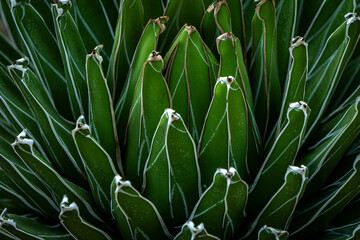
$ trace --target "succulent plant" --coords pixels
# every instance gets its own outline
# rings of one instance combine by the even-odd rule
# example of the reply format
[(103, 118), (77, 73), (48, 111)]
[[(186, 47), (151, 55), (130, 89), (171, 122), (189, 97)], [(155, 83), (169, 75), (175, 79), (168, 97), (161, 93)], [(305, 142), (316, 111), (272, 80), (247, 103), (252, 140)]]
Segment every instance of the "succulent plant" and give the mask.
[(125, 239), (171, 239), (184, 240), (207, 239), (313, 239), (360, 240), (360, 18), (357, 13), (360, 6), (355, 0), (220, 0), (101, 0), (97, 1), (75, 0), (1, 0), (0, 15), (6, 30), (0, 36), (0, 239), (48, 240), (63, 239), (96, 240)]

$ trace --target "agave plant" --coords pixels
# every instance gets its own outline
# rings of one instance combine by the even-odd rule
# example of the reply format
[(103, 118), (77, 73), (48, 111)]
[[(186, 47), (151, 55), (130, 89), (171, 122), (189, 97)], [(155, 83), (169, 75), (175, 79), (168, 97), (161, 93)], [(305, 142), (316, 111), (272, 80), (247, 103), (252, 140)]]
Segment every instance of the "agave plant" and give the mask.
[(48, 240), (57, 239), (101, 240), (120, 239), (175, 239), (179, 240), (212, 239), (322, 239), (351, 240), (360, 239), (360, 31), (359, 4), (354, 0), (220, 0), (115, 0), (111, 1), (61, 0), (1, 0), (0, 15), (6, 28), (0, 37), (0, 239)]

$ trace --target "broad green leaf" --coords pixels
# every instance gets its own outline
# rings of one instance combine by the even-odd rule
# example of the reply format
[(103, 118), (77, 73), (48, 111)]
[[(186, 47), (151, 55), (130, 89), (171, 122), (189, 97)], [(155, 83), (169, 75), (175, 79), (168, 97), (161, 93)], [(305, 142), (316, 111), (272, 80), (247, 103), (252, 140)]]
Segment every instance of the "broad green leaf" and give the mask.
[(167, 51), (173, 40), (176, 36), (180, 29), (186, 24), (194, 26), (196, 29), (200, 29), (200, 24), (203, 16), (205, 12), (203, 0), (197, 0), (193, 1), (185, 0), (169, 0), (165, 9), (164, 14), (169, 17), (168, 30), (163, 34), (160, 47), (160, 51)]
[[(339, 116), (323, 126), (319, 130), (318, 137), (312, 146), (308, 148), (306, 152), (302, 156), (299, 161), (299, 164), (306, 165), (309, 169), (309, 185), (306, 194), (310, 195), (320, 188), (325, 182), (338, 163), (345, 152), (360, 133), (360, 96), (358, 96), (355, 103), (343, 112), (339, 114)], [(322, 130), (323, 127), (326, 130)]]
[(258, 240), (286, 240), (288, 236), (289, 233), (286, 231), (281, 230), (272, 228), (265, 225), (259, 230), (258, 235)]
[(307, 123), (309, 116), (310, 110), (305, 102), (297, 102), (291, 103), (287, 111), (287, 120), (285, 125), (273, 144), (256, 178), (249, 191), (249, 202), (247, 207), (247, 211), (252, 217), (260, 211), (283, 184), (283, 180), (279, 176), (284, 176), (287, 171), (289, 165), (293, 165), (298, 152), (302, 144), (303, 138), (305, 134)]
[(315, 234), (325, 228), (333, 220), (334, 220), (341, 210), (359, 193), (360, 185), (360, 156), (359, 154), (354, 162), (353, 167), (348, 173), (340, 177), (338, 180), (324, 188), (315, 196), (310, 200), (303, 204), (301, 206), (294, 215), (294, 220), (290, 228), (291, 237), (292, 235), (296, 239), (304, 239), (304, 237)]
[(213, 83), (217, 77), (215, 74), (217, 74), (218, 65), (210, 60), (215, 58), (202, 40), (200, 35), (195, 27), (184, 25), (164, 59), (166, 71), (166, 77), (173, 102), (173, 107), (183, 118), (195, 142), (199, 141), (200, 136), (207, 110), (211, 100), (212, 94)]
[(221, 239), (217, 237), (208, 233), (207, 232), (203, 224), (202, 223), (197, 226), (191, 221), (187, 221), (182, 227), (181, 231), (175, 236), (174, 240), (189, 240), (187, 239), (196, 240), (200, 239), (205, 240), (219, 240)]
[[(120, 98), (116, 104), (115, 111), (116, 122), (117, 126), (123, 126), (118, 128), (118, 135), (120, 146), (120, 148), (124, 147), (125, 135), (125, 127), (129, 119), (131, 105), (134, 98), (134, 94), (135, 88), (142, 71), (144, 63), (148, 60), (149, 56), (157, 47), (158, 39), (160, 34), (166, 29), (164, 24), (168, 18), (166, 17), (161, 17), (157, 19), (150, 19), (144, 30), (134, 54), (131, 64), (129, 72), (127, 76), (125, 85), (121, 93)], [(161, 112), (165, 109), (161, 109)]]
[(348, 14), (345, 21), (335, 30), (326, 42), (320, 57), (309, 71), (309, 73), (306, 85), (306, 89), (305, 100), (311, 107), (313, 114), (310, 116), (307, 135), (305, 139), (310, 135), (317, 126), (322, 118), (329, 104), (337, 85), (339, 84), (340, 77), (346, 65), (350, 59), (357, 43), (360, 37), (360, 18), (355, 14)]
[(59, 209), (52, 199), (50, 194), (43, 183), (36, 177), (33, 172), (26, 167), (22, 161), (14, 152), (9, 143), (4, 140), (5, 139), (0, 138), (0, 163), (1, 167), (15, 182), (20, 192), (18, 192), (23, 198), (32, 204), (35, 208), (39, 209), (42, 214), (53, 218), (57, 218), (58, 213)]
[(279, 78), (278, 67), (276, 27), (275, 5), (274, 0), (261, 0), (256, 6), (253, 22), (252, 56), (251, 67), (252, 79), (251, 79), (254, 98), (254, 106), (256, 119), (263, 139), (269, 134), (268, 131), (274, 126), (281, 108), (281, 98), (282, 94), (281, 90), (284, 83)]
[(49, 164), (39, 155), (33, 150), (33, 140), (27, 138), (23, 131), (16, 139), (12, 145), (15, 151), (29, 169), (36, 174), (39, 179), (45, 184), (51, 193), (55, 202), (60, 206), (62, 200), (64, 195), (68, 195), (69, 201), (76, 201), (83, 216), (87, 221), (94, 223), (100, 223), (104, 225), (104, 221), (99, 214), (99, 211), (96, 207), (90, 194), (80, 187), (67, 180), (62, 176)]
[[(305, 17), (300, 19), (306, 21), (310, 20), (312, 22), (305, 28), (306, 32), (302, 33), (306, 40), (309, 44), (309, 66), (314, 66), (321, 57), (321, 53), (323, 50), (322, 46), (326, 44), (327, 40), (332, 34), (343, 22), (343, 16), (350, 12), (354, 12), (355, 8), (355, 0), (333, 0), (331, 1), (305, 1), (304, 3), (303, 12), (313, 14), (309, 16), (305, 15)], [(307, 7), (310, 5), (314, 5), (314, 7)], [(312, 12), (315, 10), (317, 12)], [(300, 26), (302, 25), (300, 22)]]
[[(289, 65), (289, 52), (288, 47), (291, 41), (294, 37), (295, 32), (295, 28), (298, 16), (297, 17), (298, 7), (298, 0), (277, 0), (275, 6), (276, 4), (276, 15), (277, 33), (278, 59), (279, 75), (282, 86), (284, 85)], [(296, 101), (303, 100), (304, 99), (300, 99)]]
[(101, 145), (94, 139), (93, 134), (91, 127), (84, 123), (84, 117), (82, 116), (77, 120), (76, 127), (72, 132), (72, 134), (78, 150), (82, 158), (83, 163), (87, 174), (87, 178), (89, 182), (91, 191), (95, 201), (101, 209), (105, 211), (106, 213), (110, 213), (110, 207), (109, 203), (111, 199), (109, 188), (114, 177), (117, 174), (114, 166), (113, 161), (109, 155)]
[(287, 171), (285, 175), (285, 182), (272, 197), (267, 204), (256, 218), (251, 224), (249, 229), (246, 234), (239, 239), (254, 239), (257, 235), (259, 230), (265, 225), (272, 226), (275, 228), (287, 230), (289, 226), (293, 213), (302, 196), (307, 184), (308, 178), (308, 170), (306, 166), (297, 167), (293, 166), (289, 166)]
[(287, 110), (290, 103), (295, 102), (303, 101), (305, 97), (305, 92), (307, 73), (308, 69), (307, 44), (302, 37), (295, 37), (291, 42), (289, 49), (291, 59), (291, 63), (284, 90), (281, 110), (279, 119), (277, 124), (276, 137), (280, 132), (283, 127), (286, 121)]
[(125, 239), (169, 239), (171, 236), (165, 225), (165, 224), (153, 203), (144, 197), (133, 187), (129, 181), (123, 181), (118, 174), (114, 179), (111, 190), (112, 200), (112, 213), (116, 220), (122, 237)]
[(70, 116), (68, 107), (69, 103), (66, 97), (67, 93), (66, 88), (66, 82), (64, 75), (63, 65), (61, 61), (61, 57), (55, 38), (47, 26), (44, 20), (30, 3), (28, 0), (24, 1), (21, 1), (7, 0), (11, 6), (11, 12), (18, 31), (25, 45), (34, 69), (44, 86), (52, 97), (51, 102), (54, 102), (58, 110), (67, 117)]
[(209, 187), (203, 194), (196, 205), (189, 219), (196, 225), (203, 223), (209, 233), (214, 235), (222, 239), (232, 239), (244, 222), (244, 216), (245, 214), (244, 209), (247, 199), (248, 186), (240, 177), (236, 170), (231, 167), (228, 171), (224, 169), (217, 169), (214, 175), (212, 184)]
[(72, 6), (69, 0), (60, 1), (52, 5), (52, 11), (54, 24), (55, 26), (57, 39), (61, 53), (65, 71), (67, 90), (67, 94), (69, 98), (71, 108), (73, 115), (73, 119), (77, 119), (80, 115), (84, 115), (88, 113), (88, 97), (86, 79), (86, 73), (85, 69), (87, 52), (84, 44), (75, 22), (70, 13), (69, 10)]
[(143, 182), (143, 175), (144, 167), (150, 151), (151, 141), (156, 130), (159, 121), (165, 109), (171, 107), (171, 100), (168, 88), (161, 72), (163, 68), (163, 62), (162, 58), (155, 50), (149, 57), (143, 66), (140, 77), (138, 78), (131, 108), (129, 119), (126, 130), (126, 142), (125, 165), (125, 172), (127, 179), (131, 180), (132, 183), (135, 188), (139, 189)]
[[(147, 28), (148, 19), (155, 19), (162, 15), (163, 9), (160, 0), (147, 1), (137, 0), (122, 0), (120, 4), (120, 10), (111, 54), (107, 77), (109, 89), (115, 101), (117, 100), (126, 82), (128, 71), (132, 64), (133, 55), (135, 54), (137, 48), (139, 48), (138, 41), (141, 38), (143, 30)], [(156, 44), (145, 54), (146, 56), (155, 48)], [(109, 0), (101, 0), (104, 2), (109, 2)], [(147, 60), (144, 59), (141, 64), (142, 64)], [(144, 40), (147, 42), (151, 40)]]
[(220, 77), (215, 86), (214, 95), (206, 117), (198, 151), (199, 163), (201, 171), (202, 186), (204, 190), (211, 184), (213, 175), (217, 168), (226, 168), (235, 167), (243, 180), (250, 181), (251, 176), (257, 172), (258, 166), (257, 158), (248, 157), (257, 151), (255, 139), (254, 139), (252, 126), (249, 119), (249, 114), (244, 93), (232, 76), (227, 77)]
[(20, 59), (10, 66), (8, 68), (13, 79), (23, 95), (37, 120), (38, 125), (47, 148), (51, 156), (52, 162), (64, 173), (70, 178), (82, 183), (84, 182), (82, 174), (84, 173), (84, 168), (71, 135), (71, 130), (73, 129), (73, 125), (61, 117), (54, 107), (49, 99), (50, 98), (40, 81), (32, 71), (27, 67), (27, 63), (25, 59)]
[[(86, 76), (88, 89), (89, 105), (89, 122), (92, 135), (96, 140), (106, 151), (110, 156), (115, 165), (123, 175), (120, 152), (118, 141), (112, 98), (108, 88), (107, 83), (102, 70), (102, 62), (103, 58), (99, 54), (99, 52), (102, 47), (101, 45), (94, 49), (92, 53), (87, 55), (86, 60)], [(112, 175), (111, 177), (110, 183), (113, 177)]]
[[(221, 34), (228, 32), (232, 32), (232, 26), (230, 10), (226, 0), (216, 1), (209, 6), (205, 6), (207, 7), (204, 16), (201, 22), (201, 32), (204, 40), (211, 50), (216, 53), (216, 43), (214, 40)], [(238, 1), (230, 1), (233, 2), (240, 2)]]
[(28, 240), (51, 240), (55, 239), (62, 240), (68, 240), (73, 238), (70, 235), (62, 226), (58, 224), (53, 226), (40, 223), (35, 219), (17, 215), (11, 214), (7, 214), (5, 209), (0, 216), (0, 228), (5, 231), (16, 237), (15, 239)]
[(145, 189), (143, 195), (154, 204), (168, 226), (179, 226), (187, 219), (201, 194), (200, 177), (200, 170), (198, 165), (195, 144), (191, 137), (181, 116), (172, 109), (166, 109), (159, 122), (152, 141), (150, 153), (144, 168), (144, 179), (143, 188)]
[(76, 202), (69, 203), (67, 196), (64, 196), (61, 205), (61, 211), (59, 217), (61, 223), (64, 228), (76, 239), (99, 240), (113, 240), (110, 236), (102, 230), (84, 220), (80, 215), (80, 211)]

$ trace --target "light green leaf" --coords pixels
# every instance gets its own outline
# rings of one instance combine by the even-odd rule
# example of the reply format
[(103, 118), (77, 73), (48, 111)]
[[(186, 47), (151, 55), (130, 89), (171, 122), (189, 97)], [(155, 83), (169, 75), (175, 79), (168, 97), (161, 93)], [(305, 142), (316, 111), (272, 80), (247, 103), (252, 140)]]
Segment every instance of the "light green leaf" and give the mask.
[(66, 230), (76, 239), (99, 240), (113, 240), (110, 236), (102, 230), (89, 223), (82, 218), (78, 206), (75, 202), (69, 203), (68, 198), (64, 195), (61, 205), (61, 211), (59, 217), (61, 223)]
[(247, 199), (248, 186), (240, 177), (236, 170), (231, 167), (228, 171), (224, 169), (217, 169), (213, 178), (213, 182), (203, 194), (196, 205), (189, 219), (197, 225), (203, 223), (209, 233), (217, 236), (222, 239), (232, 239), (244, 222), (245, 213), (244, 209)]
[(125, 172), (127, 179), (131, 180), (134, 187), (140, 189), (143, 182), (143, 175), (144, 167), (150, 151), (151, 142), (159, 121), (165, 109), (171, 107), (171, 99), (167, 85), (162, 75), (163, 63), (162, 57), (158, 53), (154, 51), (149, 57), (143, 66), (140, 77), (139, 77), (137, 82), (126, 131), (127, 131), (125, 161)]
[(187, 219), (201, 194), (200, 179), (200, 170), (198, 165), (195, 144), (186, 128), (186, 126), (180, 115), (171, 109), (166, 109), (159, 122), (152, 141), (150, 153), (145, 165), (144, 172), (144, 179), (143, 188), (145, 189), (143, 195), (153, 203), (159, 211), (165, 222), (170, 226), (179, 226)]
[(112, 212), (117, 222), (121, 234), (124, 239), (157, 239), (161, 240), (169, 239), (171, 236), (155, 206), (149, 200), (145, 198), (133, 187), (129, 181), (120, 180), (122, 179), (118, 174), (114, 179), (111, 190), (112, 198)]

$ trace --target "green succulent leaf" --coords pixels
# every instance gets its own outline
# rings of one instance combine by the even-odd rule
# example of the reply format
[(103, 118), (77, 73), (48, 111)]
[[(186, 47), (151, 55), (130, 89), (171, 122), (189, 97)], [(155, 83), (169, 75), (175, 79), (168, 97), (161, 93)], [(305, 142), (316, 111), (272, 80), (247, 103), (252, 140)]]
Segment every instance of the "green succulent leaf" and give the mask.
[[(127, 74), (132, 65), (132, 57), (136, 51), (138, 43), (144, 29), (146, 29), (147, 22), (149, 18), (154, 19), (162, 15), (163, 12), (160, 0), (149, 1), (135, 0), (121, 0), (118, 20), (110, 59), (108, 75), (107, 74), (108, 85), (114, 99), (117, 100), (117, 97), (121, 92), (126, 82)], [(148, 55), (155, 48), (154, 46), (144, 55)], [(111, 2), (107, 0), (103, 0), (103, 2)]]
[(320, 128), (318, 132), (318, 138), (314, 145), (308, 148), (308, 149), (299, 160), (299, 164), (303, 164), (309, 167), (309, 186), (306, 194), (309, 195), (319, 189), (325, 182), (338, 163), (345, 152), (360, 133), (360, 96), (358, 96), (355, 103), (343, 112), (339, 114), (339, 116)]
[[(88, 89), (89, 103), (89, 118), (90, 128), (93, 136), (100, 145), (104, 146), (105, 151), (110, 155), (113, 160), (114, 164), (120, 171), (123, 176), (123, 171), (121, 161), (120, 150), (118, 142), (115, 118), (112, 99), (102, 68), (103, 57), (99, 55), (99, 52), (102, 47), (101, 45), (94, 49), (92, 53), (87, 55), (86, 60), (86, 76)], [(110, 183), (113, 177), (113, 176), (111, 176)]]
[(2, 48), (0, 50), (0, 63), (1, 63), (5, 66), (10, 64), (15, 60), (13, 59), (18, 59), (22, 57), (23, 55), (20, 51), (20, 50), (16, 48), (16, 47), (13, 43), (8, 40), (4, 34), (0, 33), (0, 46), (2, 46)]
[(143, 173), (146, 161), (150, 151), (151, 141), (156, 130), (159, 120), (163, 113), (164, 109), (171, 107), (171, 100), (168, 88), (161, 72), (163, 68), (163, 59), (155, 50), (149, 57), (143, 66), (141, 74), (137, 82), (132, 105), (131, 107), (127, 130), (125, 161), (125, 173), (128, 179), (132, 181), (133, 186), (139, 190), (143, 182)]
[(0, 138), (0, 163), (1, 167), (6, 174), (12, 179), (17, 180), (13, 182), (16, 184), (18, 190), (17, 194), (22, 196), (24, 200), (30, 203), (32, 208), (38, 209), (37, 211), (46, 216), (49, 216), (53, 218), (56, 218), (58, 214), (58, 207), (52, 199), (50, 194), (43, 183), (38, 179), (34, 173), (30, 171), (22, 161), (14, 152), (9, 143), (4, 140), (5, 139)]
[(61, 225), (57, 225), (51, 226), (40, 223), (35, 219), (17, 215), (11, 214), (7, 214), (5, 209), (0, 216), (0, 229), (13, 236), (13, 239), (30, 240), (53, 240), (51, 239), (68, 240), (73, 238), (65, 230)]
[(180, 115), (171, 109), (166, 109), (159, 122), (152, 141), (150, 153), (145, 165), (144, 172), (144, 180), (143, 187), (145, 190), (143, 195), (153, 203), (159, 211), (165, 221), (170, 225), (176, 226), (180, 225), (187, 219), (201, 194), (200, 179), (200, 170), (198, 165), (195, 144), (187, 130), (186, 126)]
[(65, 70), (67, 91), (74, 119), (77, 119), (80, 115), (84, 115), (88, 113), (88, 98), (86, 82), (86, 75), (85, 68), (87, 52), (81, 36), (77, 28), (74, 20), (70, 13), (69, 8), (72, 6), (70, 0), (65, 0), (52, 5), (52, 11), (54, 24), (55, 26), (57, 39), (61, 53)]
[(186, 0), (168, 0), (168, 2), (164, 14), (169, 17), (168, 29), (162, 37), (160, 48), (161, 51), (168, 50), (166, 46), (170, 46), (172, 41), (176, 36), (178, 32), (184, 24), (193, 25), (196, 29), (200, 29), (200, 24), (203, 16), (205, 12), (203, 0), (190, 1)]
[[(229, 7), (226, 0), (216, 1), (209, 6), (206, 10), (203, 18), (201, 22), (201, 32), (204, 38), (204, 40), (208, 45), (212, 51), (216, 52), (216, 43), (214, 40), (221, 34), (228, 32), (232, 32), (232, 28), (231, 15)], [(236, 2), (235, 0), (230, 2)]]
[(189, 239), (196, 240), (200, 239), (205, 240), (219, 240), (221, 239), (217, 237), (208, 233), (207, 232), (202, 223), (197, 226), (191, 221), (188, 221), (183, 225), (181, 230), (178, 235), (175, 236), (174, 240), (187, 240)]
[(308, 170), (306, 166), (297, 167), (293, 166), (289, 166), (287, 171), (285, 175), (285, 182), (272, 197), (267, 204), (256, 218), (251, 224), (249, 229), (245, 235), (241, 239), (254, 239), (261, 228), (265, 225), (274, 226), (272, 227), (287, 230), (289, 226), (293, 213), (302, 196), (307, 184), (308, 178)]
[[(120, 145), (120, 147), (124, 147), (125, 135), (125, 127), (128, 122), (133, 99), (136, 86), (139, 78), (143, 70), (144, 63), (148, 60), (149, 56), (157, 47), (158, 39), (161, 33), (166, 29), (164, 24), (168, 18), (166, 17), (159, 17), (158, 19), (150, 19), (144, 30), (137, 46), (131, 64), (126, 80), (125, 84), (115, 108), (115, 112), (116, 122), (117, 126), (124, 126), (117, 129)], [(165, 109), (161, 109), (161, 113), (162, 111)]]
[(201, 139), (198, 150), (199, 162), (201, 171), (202, 185), (205, 190), (212, 182), (213, 175), (217, 168), (228, 168), (232, 166), (238, 171), (242, 179), (249, 181), (252, 171), (257, 171), (257, 159), (251, 158), (247, 155), (247, 152), (256, 153), (255, 144), (251, 144), (252, 141), (255, 141), (252, 134), (252, 127), (249, 121), (249, 114), (244, 93), (232, 76), (219, 78), (216, 84), (212, 101), (207, 115), (205, 121)]
[(78, 150), (82, 158), (83, 163), (85, 167), (91, 190), (94, 198), (99, 207), (105, 211), (105, 212), (110, 213), (110, 207), (108, 203), (111, 199), (109, 188), (114, 177), (117, 173), (114, 166), (113, 161), (109, 155), (94, 138), (89, 126), (84, 123), (84, 117), (81, 116), (77, 121), (76, 128), (72, 132), (72, 134)]
[(63, 65), (61, 61), (61, 56), (53, 34), (51, 33), (43, 19), (33, 6), (27, 1), (20, 1), (20, 2), (9, 0), (7, 1), (11, 7), (11, 12), (14, 22), (29, 55), (30, 59), (33, 64), (34, 69), (41, 81), (51, 94), (52, 98), (59, 111), (69, 117), (68, 108), (63, 106), (68, 106), (68, 99), (63, 97), (67, 95), (66, 88), (66, 80), (64, 77)]
[(112, 198), (112, 213), (116, 220), (120, 231), (122, 235), (125, 239), (169, 239), (171, 236), (155, 206), (149, 200), (145, 198), (133, 187), (129, 181), (123, 181), (118, 174), (113, 181), (111, 190)]
[(311, 234), (315, 234), (320, 231), (329, 224), (350, 201), (359, 193), (360, 185), (360, 155), (358, 155), (354, 162), (353, 167), (348, 173), (338, 179), (338, 180), (324, 188), (312, 199), (303, 204), (294, 215), (294, 221), (290, 228), (292, 237), (293, 235), (295, 239), (300, 239)]
[(75, 202), (69, 203), (67, 196), (64, 196), (61, 205), (61, 211), (59, 217), (60, 221), (63, 226), (75, 239), (102, 240), (113, 240), (110, 236), (102, 230), (87, 222), (81, 217), (79, 208)]
[(197, 225), (203, 223), (209, 233), (214, 235), (222, 239), (231, 239), (244, 222), (245, 213), (244, 209), (247, 199), (248, 186), (240, 177), (236, 170), (231, 167), (228, 171), (224, 169), (219, 169), (215, 172), (212, 183), (203, 194), (196, 205), (189, 219)]
[(164, 59), (166, 71), (166, 78), (168, 82), (174, 109), (182, 116), (190, 132), (196, 143), (199, 141), (200, 136), (207, 110), (211, 100), (213, 84), (216, 78), (215, 72), (217, 72), (218, 67), (216, 62), (211, 61), (214, 57), (202, 40), (200, 35), (195, 27), (185, 25), (180, 31), (171, 48), (168, 52)]
[(303, 15), (310, 14), (310, 16), (305, 19), (310, 20), (309, 25), (304, 25), (304, 33), (305, 38), (309, 44), (309, 66), (314, 66), (321, 56), (321, 53), (323, 50), (322, 46), (324, 46), (328, 40), (327, 40), (332, 34), (343, 22), (343, 18), (347, 13), (355, 11), (355, 7), (356, 1), (350, 0), (336, 0), (332, 1), (316, 1), (315, 5), (313, 1), (304, 1), (304, 6), (308, 6), (308, 4), (314, 4), (314, 7), (309, 11), (304, 11)]
[(51, 155), (53, 163), (70, 178), (82, 183), (84, 182), (82, 176), (84, 172), (84, 168), (71, 135), (72, 124), (61, 117), (54, 107), (46, 90), (37, 77), (27, 66), (27, 62), (25, 58), (18, 60), (8, 68), (13, 79), (25, 98), (38, 122), (38, 125), (47, 148)]
[(266, 225), (259, 230), (258, 235), (258, 240), (286, 240), (289, 234), (287, 231), (284, 231), (279, 229), (275, 229)]
[(94, 223), (98, 223), (105, 224), (89, 193), (80, 187), (74, 184), (67, 180), (62, 176), (50, 165), (39, 155), (34, 151), (33, 146), (33, 140), (26, 138), (26, 133), (22, 131), (17, 137), (15, 141), (12, 145), (16, 153), (22, 160), (29, 169), (33, 171), (42, 182), (46, 185), (50, 192), (55, 202), (60, 206), (62, 200), (64, 195), (68, 195), (69, 201), (76, 201), (82, 214), (87, 221)]
[(251, 78), (254, 100), (255, 116), (258, 122), (259, 129), (264, 139), (268, 135), (268, 131), (272, 128), (276, 121), (276, 117), (280, 111), (281, 103), (281, 89), (284, 84), (279, 77), (278, 67), (276, 26), (275, 5), (275, 0), (261, 0), (256, 6), (253, 21), (252, 57), (251, 68), (252, 78)]
[(262, 209), (281, 186), (284, 182), (279, 178), (274, 178), (274, 176), (283, 176), (288, 171), (288, 166), (294, 164), (298, 152), (302, 144), (303, 138), (305, 134), (308, 119), (310, 114), (310, 110), (305, 102), (297, 102), (295, 103), (291, 103), (287, 111), (287, 122), (273, 144), (256, 178), (249, 191), (249, 202), (247, 208), (247, 212), (251, 215), (258, 213)]
[(325, 44), (324, 48), (320, 57), (309, 71), (308, 79), (306, 85), (306, 91), (305, 100), (311, 107), (313, 113), (310, 117), (306, 140), (317, 126), (322, 118), (334, 92), (336, 87), (339, 83), (339, 80), (344, 68), (350, 59), (357, 43), (360, 37), (360, 18), (355, 14), (346, 14), (346, 20), (334, 31)]
[(280, 115), (277, 126), (276, 137), (280, 132), (284, 125), (286, 121), (287, 110), (290, 103), (295, 102), (303, 101), (305, 98), (305, 92), (306, 82), (308, 67), (308, 56), (307, 50), (308, 46), (302, 37), (295, 37), (291, 42), (289, 49), (291, 59), (291, 63), (283, 95), (282, 105)]
[[(283, 84), (288, 71), (289, 61), (289, 52), (288, 48), (290, 41), (294, 38), (295, 30), (296, 25), (298, 16), (297, 17), (298, 7), (298, 0), (276, 0), (276, 18), (277, 30), (278, 60), (279, 74), (280, 80)], [(300, 99), (296, 101), (303, 100), (304, 99)]]

